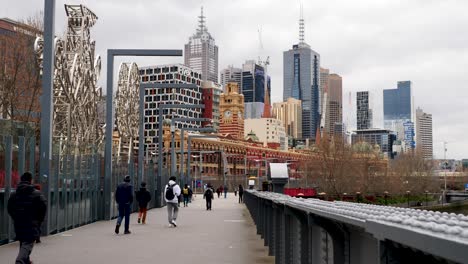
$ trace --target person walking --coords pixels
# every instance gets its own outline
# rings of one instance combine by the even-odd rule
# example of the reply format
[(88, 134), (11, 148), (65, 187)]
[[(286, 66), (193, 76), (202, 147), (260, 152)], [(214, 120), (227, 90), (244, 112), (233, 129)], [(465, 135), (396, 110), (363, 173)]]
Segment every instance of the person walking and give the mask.
[(139, 206), (138, 223), (146, 224), (147, 208), (148, 204), (151, 199), (151, 195), (149, 191), (146, 188), (146, 182), (142, 182), (141, 185), (140, 190), (136, 192), (136, 199), (138, 203)]
[[(41, 190), (41, 185), (39, 184), (34, 184), (34, 186), (33, 184), (34, 188), (40, 192)], [(41, 241), (40, 236), (38, 236), (35, 241), (35, 243), (41, 243)], [(39, 234), (41, 234), (41, 228), (39, 225)]]
[(30, 260), (30, 256), (35, 242), (40, 236), (40, 227), (45, 217), (47, 209), (47, 205), (46, 200), (39, 190), (36, 190), (32, 184), (32, 174), (29, 172), (25, 172), (21, 177), (20, 182), (17, 186), (16, 192), (11, 195), (8, 201), (7, 208), (9, 214), (13, 220), (14, 224), (14, 229), (16, 234), (16, 238), (20, 243), (20, 249), (15, 263), (32, 263)]
[(188, 202), (191, 203), (193, 199), (193, 192), (190, 186), (188, 186), (189, 193), (189, 197)]
[(226, 186), (228, 185), (224, 186), (224, 197), (226, 200), (227, 197), (228, 187)]
[(119, 234), (120, 225), (121, 225), (123, 218), (125, 218), (125, 227), (124, 234), (131, 234), (129, 229), (130, 219), (131, 205), (133, 201), (133, 187), (130, 183), (130, 176), (126, 175), (123, 182), (118, 185), (115, 194), (115, 200), (118, 205), (118, 209), (119, 213), (115, 229), (115, 234)]
[(183, 189), (182, 191), (183, 197), (183, 201), (184, 207), (187, 207), (188, 206), (189, 198), (189, 189), (187, 184), (185, 184)]
[(203, 197), (206, 201), (206, 210), (211, 210), (212, 206), (212, 200), (214, 197), (214, 192), (211, 185), (208, 185), (204, 193)]
[(239, 194), (239, 203), (243, 203), (243, 196), (244, 190), (242, 185), (240, 183), (239, 185), (239, 190), (238, 188)]
[(176, 183), (176, 178), (175, 176), (171, 176), (168, 183), (165, 187), (165, 200), (167, 204), (168, 218), (169, 226), (172, 227), (177, 227), (176, 221), (178, 214), (178, 203), (181, 192), (180, 186)]
[(220, 196), (221, 190), (219, 186), (216, 191), (216, 192), (219, 200)]

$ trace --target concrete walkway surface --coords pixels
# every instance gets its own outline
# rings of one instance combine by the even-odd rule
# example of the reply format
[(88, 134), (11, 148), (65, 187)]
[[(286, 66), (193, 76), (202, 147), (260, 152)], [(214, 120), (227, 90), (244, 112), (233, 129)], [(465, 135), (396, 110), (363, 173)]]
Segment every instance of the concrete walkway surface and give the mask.
[[(54, 235), (42, 238), (42, 243), (35, 245), (30, 259), (36, 264), (66, 264), (91, 263), (121, 264), (128, 263), (132, 264), (155, 263), (227, 263), (231, 264), (274, 263), (274, 257), (268, 257), (267, 248), (263, 246), (263, 241), (256, 233), (256, 228), (244, 204), (237, 204), (237, 198), (230, 192), (227, 199), (222, 198), (213, 200), (212, 211), (206, 211), (205, 202), (200, 195), (196, 195), (195, 200), (187, 207), (180, 206), (176, 229), (168, 227), (166, 207), (148, 211), (147, 224), (143, 225), (137, 223), (137, 214), (131, 214), (130, 235), (123, 235), (123, 222), (120, 236), (114, 233), (115, 221), (102, 221)], [(18, 242), (0, 246), (0, 263), (14, 263), (18, 250)]]

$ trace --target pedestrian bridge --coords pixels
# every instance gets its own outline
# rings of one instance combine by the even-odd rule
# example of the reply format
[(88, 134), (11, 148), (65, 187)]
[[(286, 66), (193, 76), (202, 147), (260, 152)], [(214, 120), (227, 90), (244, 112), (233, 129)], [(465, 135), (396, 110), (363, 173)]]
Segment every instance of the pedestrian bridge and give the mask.
[(336, 201), (331, 202), (314, 199), (307, 199), (295, 198), (278, 193), (249, 191), (244, 195), (246, 204), (257, 226), (257, 232), (264, 240), (264, 244), (268, 247), (269, 255), (275, 256), (276, 263), (361, 263), (468, 263), (468, 216), (451, 214), (422, 210)]
[[(137, 223), (136, 213), (131, 215), (130, 235), (114, 235), (115, 220), (107, 221), (100, 221), (41, 238), (43, 242), (35, 245), (30, 260), (40, 264), (67, 264), (98, 263), (127, 264), (170, 263), (225, 263), (238, 264), (255, 263), (270, 264), (274, 263), (274, 258), (269, 256), (260, 237), (256, 235), (255, 227), (244, 204), (239, 204), (233, 194), (229, 193), (226, 199), (213, 199), (213, 211), (206, 211), (205, 203), (200, 194), (196, 196), (194, 201), (187, 207), (180, 207), (176, 228), (168, 228), (166, 208), (153, 209), (148, 211), (147, 224), (143, 225)], [(14, 263), (18, 250), (18, 242), (0, 246), (0, 263)]]

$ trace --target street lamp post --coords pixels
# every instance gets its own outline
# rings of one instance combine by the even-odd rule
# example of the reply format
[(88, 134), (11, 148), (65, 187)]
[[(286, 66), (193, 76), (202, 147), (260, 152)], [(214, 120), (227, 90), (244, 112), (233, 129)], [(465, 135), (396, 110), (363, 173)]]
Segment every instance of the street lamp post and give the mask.
[(389, 192), (388, 191), (384, 191), (384, 195), (385, 205), (389, 205), (388, 204), (387, 200)]
[(406, 191), (407, 197), (407, 206), (409, 209), (410, 205), (410, 200), (409, 202), (410, 198), (410, 191)]
[[(205, 107), (204, 104), (197, 104), (199, 105), (193, 104), (189, 105), (173, 104), (160, 104), (159, 107), (159, 116), (158, 120), (159, 124), (158, 135), (158, 152), (160, 153), (162, 152), (163, 144), (162, 121), (163, 111), (165, 109), (176, 108), (191, 109), (195, 109), (199, 108), (202, 109)], [(162, 180), (162, 157), (161, 155), (158, 161), (158, 180)], [(198, 88), (196, 85), (194, 85), (189, 87), (193, 87)], [(172, 85), (182, 85), (180, 84), (169, 84)], [(162, 184), (158, 184), (159, 187)]]
[(426, 189), (425, 193), (426, 203), (426, 208), (428, 205), (428, 192)]
[[(187, 154), (188, 158), (187, 165), (187, 173), (186, 178), (189, 179), (190, 179), (190, 164), (191, 158), (190, 160), (191, 150), (191, 139), (194, 138), (218, 138), (218, 136), (214, 135), (189, 135), (188, 138), (188, 150)], [(198, 131), (209, 132), (214, 132), (214, 129), (212, 128), (199, 128)]]
[[(181, 131), (181, 138), (184, 139), (184, 134), (185, 130), (203, 132), (215, 132), (215, 128), (182, 128)], [(187, 155), (188, 161), (190, 161), (191, 139), (191, 137), (200, 137), (217, 138), (216, 136), (210, 135), (204, 135), (206, 136), (198, 135), (190, 135), (188, 138), (188, 150)], [(184, 173), (184, 158), (182, 158), (180, 164), (180, 170), (181, 178), (186, 176), (182, 173)], [(184, 140), (181, 140), (181, 149), (180, 151), (183, 157), (184, 154)], [(190, 162), (188, 162), (188, 166), (187, 172), (189, 171), (190, 167), (189, 168)]]
[[(207, 118), (175, 118), (171, 119), (171, 127), (172, 137), (171, 158), (171, 173), (174, 173), (176, 170), (176, 156), (174, 143), (175, 123), (176, 122), (201, 122), (208, 121), (211, 119)], [(183, 134), (184, 128), (182, 128), (181, 131), (180, 139), (181, 143), (181, 148), (180, 155), (182, 155), (182, 156), (181, 160), (183, 160), (183, 155), (184, 155), (183, 150), (184, 132)], [(192, 130), (199, 129), (197, 128), (188, 128), (186, 129)], [(182, 172), (182, 170), (180, 170), (180, 175)]]
[(356, 195), (357, 203), (360, 203), (360, 197), (361, 193), (359, 191), (355, 193), (357, 194)]
[(447, 142), (444, 141), (443, 143), (444, 145), (444, 191), (443, 198), (445, 202), (443, 203), (446, 203), (447, 183), (447, 167), (448, 163), (446, 158), (447, 146), (446, 148)]

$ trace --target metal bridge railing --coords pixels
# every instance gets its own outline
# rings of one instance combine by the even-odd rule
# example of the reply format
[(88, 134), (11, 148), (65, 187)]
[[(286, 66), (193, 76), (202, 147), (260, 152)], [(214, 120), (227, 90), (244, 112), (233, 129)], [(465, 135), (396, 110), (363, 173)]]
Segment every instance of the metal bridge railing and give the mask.
[(264, 244), (268, 247), (269, 255), (275, 256), (276, 263), (373, 263), (468, 263), (468, 216), (443, 213), (423, 210), (336, 201), (331, 202), (314, 199), (295, 198), (285, 195), (276, 193), (247, 190), (244, 196), (245, 203), (257, 227), (257, 232), (264, 240)]

